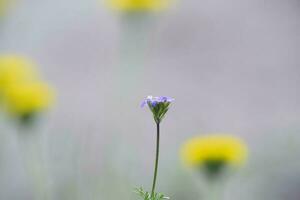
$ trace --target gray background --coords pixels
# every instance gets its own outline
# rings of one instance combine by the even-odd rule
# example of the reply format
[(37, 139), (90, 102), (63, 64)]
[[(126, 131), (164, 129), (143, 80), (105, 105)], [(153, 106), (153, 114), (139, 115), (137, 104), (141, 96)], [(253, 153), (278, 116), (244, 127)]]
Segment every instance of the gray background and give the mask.
[[(138, 14), (131, 16), (119, 14), (108, 9), (104, 2), (93, 0), (28, 0), (17, 3), (1, 21), (0, 31), (1, 53), (16, 53), (30, 57), (37, 62), (44, 76), (57, 90), (57, 101), (55, 107), (39, 124), (41, 147), (46, 153), (46, 166), (50, 177), (46, 187), (51, 199), (133, 199), (131, 192), (133, 187), (142, 185), (149, 189), (151, 183), (154, 151), (154, 127), (149, 110), (139, 108), (141, 100), (148, 95), (167, 95), (176, 99), (163, 124), (162, 131), (162, 149), (160, 173), (158, 187), (174, 199), (200, 199), (197, 187), (191, 180), (181, 165), (178, 156), (179, 149), (184, 140), (195, 135), (218, 132), (232, 133), (241, 137), (249, 144), (250, 154), (248, 165), (232, 178), (222, 199), (277, 199), (298, 200), (300, 196), (299, 146), (300, 96), (298, 91), (300, 82), (299, 58), (300, 42), (300, 2), (296, 0), (187, 0), (175, 2), (168, 11), (154, 15)], [(13, 144), (14, 138), (10, 138), (3, 148), (6, 161), (2, 171), (5, 175), (2, 182), (1, 199), (34, 199), (29, 175), (16, 163), (22, 162)]]

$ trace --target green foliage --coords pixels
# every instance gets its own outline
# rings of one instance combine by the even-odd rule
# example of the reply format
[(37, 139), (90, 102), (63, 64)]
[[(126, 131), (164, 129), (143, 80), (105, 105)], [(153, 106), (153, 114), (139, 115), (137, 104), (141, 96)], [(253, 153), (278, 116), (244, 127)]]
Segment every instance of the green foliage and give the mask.
[(152, 196), (150, 192), (144, 191), (143, 188), (136, 188), (135, 190), (135, 194), (136, 192), (142, 199), (143, 200), (158, 200), (169, 199), (171, 198), (167, 197), (160, 193), (156, 193)]
[(157, 103), (154, 107), (151, 102), (148, 102), (148, 105), (153, 114), (154, 119), (156, 123), (160, 123), (165, 116), (165, 115), (167, 112), (169, 108), (170, 102), (161, 102)]

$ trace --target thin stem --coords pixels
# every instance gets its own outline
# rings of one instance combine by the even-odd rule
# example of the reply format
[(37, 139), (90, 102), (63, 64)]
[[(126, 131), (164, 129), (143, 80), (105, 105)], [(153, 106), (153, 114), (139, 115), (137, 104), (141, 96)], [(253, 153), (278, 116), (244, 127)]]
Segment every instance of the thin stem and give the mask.
[(155, 193), (155, 189), (157, 176), (158, 167), (159, 155), (159, 149), (160, 133), (160, 125), (159, 123), (155, 123), (157, 124), (157, 130), (156, 145), (156, 151), (155, 166), (154, 173), (153, 182), (152, 186), (151, 197), (153, 197)]
[(222, 195), (222, 189), (224, 185), (221, 184), (223, 183), (215, 180), (212, 182), (210, 182), (209, 189), (209, 198), (207, 199), (214, 200), (221, 200), (222, 198), (221, 199)]

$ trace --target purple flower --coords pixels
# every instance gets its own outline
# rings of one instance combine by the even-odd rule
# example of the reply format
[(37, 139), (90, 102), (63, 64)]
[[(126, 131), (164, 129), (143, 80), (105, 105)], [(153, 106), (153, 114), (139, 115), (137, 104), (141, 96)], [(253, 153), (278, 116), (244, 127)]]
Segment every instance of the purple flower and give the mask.
[(175, 99), (169, 97), (163, 96), (159, 97), (158, 98), (158, 102), (169, 102), (170, 103), (174, 101)]
[(169, 97), (164, 96), (156, 97), (149, 96), (141, 103), (141, 107), (143, 107), (147, 104), (153, 114), (154, 119), (157, 124), (159, 124), (162, 120), (167, 112), (169, 108), (170, 103), (174, 101), (174, 99)]
[(163, 96), (158, 97), (148, 96), (141, 104), (141, 106), (142, 108), (149, 103), (154, 107), (158, 104), (161, 103), (165, 103), (169, 102), (170, 103), (174, 101), (174, 99), (169, 97)]

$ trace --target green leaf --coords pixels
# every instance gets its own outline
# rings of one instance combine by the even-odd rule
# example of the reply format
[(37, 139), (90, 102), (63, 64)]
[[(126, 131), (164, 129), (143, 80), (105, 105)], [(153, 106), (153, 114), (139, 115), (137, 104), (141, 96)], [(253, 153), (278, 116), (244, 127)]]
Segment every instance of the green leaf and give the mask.
[(144, 200), (159, 200), (170, 199), (170, 198), (165, 196), (161, 193), (155, 193), (152, 197), (150, 193), (151, 192), (144, 191), (142, 187), (138, 188), (136, 188), (135, 187), (134, 192), (137, 194)]

